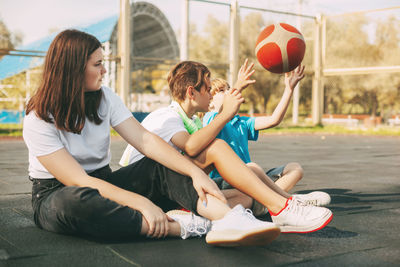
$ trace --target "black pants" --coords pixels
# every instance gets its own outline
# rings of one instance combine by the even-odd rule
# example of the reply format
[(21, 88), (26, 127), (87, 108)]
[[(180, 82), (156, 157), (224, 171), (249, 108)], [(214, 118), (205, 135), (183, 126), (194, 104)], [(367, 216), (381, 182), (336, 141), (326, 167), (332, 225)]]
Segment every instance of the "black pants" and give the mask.
[[(34, 220), (37, 226), (48, 231), (66, 234), (86, 235), (98, 238), (113, 239), (134, 237), (140, 234), (142, 223), (142, 216), (140, 212), (117, 203), (101, 196), (96, 188), (65, 186), (55, 179), (39, 179), (29, 178), (33, 181), (32, 194), (32, 203), (34, 214)], [(126, 190), (134, 192), (146, 197), (165, 211), (181, 206), (189, 210), (196, 211), (198, 196), (193, 186), (191, 178), (177, 173), (146, 157), (139, 161), (113, 172), (108, 165), (88, 175), (97, 177)]]

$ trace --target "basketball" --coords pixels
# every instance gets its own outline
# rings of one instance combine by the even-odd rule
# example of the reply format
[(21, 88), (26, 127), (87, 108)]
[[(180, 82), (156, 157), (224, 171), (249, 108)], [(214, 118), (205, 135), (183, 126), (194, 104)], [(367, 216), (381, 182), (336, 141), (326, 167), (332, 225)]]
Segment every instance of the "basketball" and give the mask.
[(277, 23), (265, 27), (259, 35), (256, 44), (255, 53), (259, 62), (264, 68), (273, 73), (282, 73), (289, 72), (296, 68), (302, 61), (304, 57), (306, 45), (302, 34), (294, 27), (285, 23)]

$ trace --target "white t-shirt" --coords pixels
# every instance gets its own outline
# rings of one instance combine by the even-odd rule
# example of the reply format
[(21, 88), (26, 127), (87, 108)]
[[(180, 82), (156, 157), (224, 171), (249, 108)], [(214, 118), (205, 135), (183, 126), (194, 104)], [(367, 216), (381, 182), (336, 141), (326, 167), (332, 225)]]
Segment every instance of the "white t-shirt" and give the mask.
[(115, 127), (133, 115), (125, 106), (119, 97), (107, 87), (102, 87), (103, 96), (99, 108), (98, 115), (103, 120), (101, 124), (97, 125), (87, 119), (81, 134), (77, 134), (57, 129), (53, 123), (48, 123), (38, 117), (34, 111), (30, 112), (24, 119), (23, 132), (23, 137), (29, 151), (29, 176), (33, 178), (53, 178), (54, 176), (45, 169), (42, 164), (38, 161), (37, 156), (42, 156), (50, 154), (60, 149), (65, 148), (83, 168), (88, 173), (105, 166), (109, 163), (111, 158), (110, 147), (110, 127)]
[[(182, 151), (172, 143), (171, 139), (176, 133), (184, 131), (187, 132), (187, 131), (181, 118), (178, 113), (174, 110), (168, 107), (164, 107), (156, 110), (150, 113), (142, 122), (143, 127), (160, 137), (180, 152)], [(126, 166), (135, 162), (143, 158), (144, 156), (132, 146), (128, 145), (125, 150), (119, 162), (121, 166)]]

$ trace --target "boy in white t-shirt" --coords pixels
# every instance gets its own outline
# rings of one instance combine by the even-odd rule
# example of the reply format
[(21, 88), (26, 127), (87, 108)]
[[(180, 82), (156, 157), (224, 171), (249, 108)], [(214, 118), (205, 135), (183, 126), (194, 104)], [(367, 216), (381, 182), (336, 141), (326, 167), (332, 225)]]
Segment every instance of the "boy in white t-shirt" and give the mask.
[[(250, 169), (246, 165), (224, 141), (216, 138), (217, 135), (238, 111), (241, 104), (244, 100), (239, 91), (256, 81), (250, 80), (250, 76), (254, 73), (253, 64), (248, 66), (247, 60), (240, 69), (237, 81), (234, 88), (239, 90), (231, 90), (225, 95), (222, 109), (218, 116), (208, 125), (203, 128), (200, 120), (194, 115), (198, 112), (207, 112), (211, 98), (210, 72), (207, 67), (198, 62), (184, 61), (173, 67), (168, 76), (169, 85), (174, 102), (168, 107), (157, 110), (149, 114), (142, 123), (145, 128), (161, 137), (187, 156), (198, 166), (209, 173), (215, 167), (227, 183), (232, 185), (235, 189), (222, 190), (231, 207), (239, 203), (246, 207), (251, 207), (254, 199), (269, 209), (273, 222), (280, 226), (282, 232), (310, 232), (318, 230), (326, 226), (332, 220), (332, 214), (330, 210), (321, 207), (307, 206), (294, 198), (287, 197), (272, 189), (267, 185)], [(121, 165), (131, 164), (142, 157), (136, 149), (128, 145), (120, 161)]]

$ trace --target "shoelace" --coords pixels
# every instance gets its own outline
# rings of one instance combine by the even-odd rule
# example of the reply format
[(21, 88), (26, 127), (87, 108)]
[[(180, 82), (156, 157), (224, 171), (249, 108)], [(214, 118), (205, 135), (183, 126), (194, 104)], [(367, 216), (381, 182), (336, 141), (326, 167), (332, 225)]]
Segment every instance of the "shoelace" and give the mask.
[(310, 200), (304, 199), (303, 199), (300, 197), (294, 197), (295, 201), (297, 201), (300, 205), (307, 206), (316, 206), (317, 204), (317, 200), (315, 199)]
[(254, 215), (253, 214), (252, 210), (248, 209), (247, 210), (246, 208), (244, 213), (246, 216), (247, 217), (252, 220), (255, 220), (256, 219)]
[(207, 221), (205, 221), (205, 225), (202, 225), (202, 221), (194, 216), (193, 212), (191, 215), (192, 216), (191, 221), (191, 223), (189, 223), (187, 228), (186, 230), (190, 233), (192, 233), (198, 236), (201, 236), (207, 233), (208, 229), (207, 224), (206, 226)]
[(287, 208), (289, 212), (290, 209), (293, 213), (297, 214), (302, 213), (304, 212), (304, 208), (305, 208), (309, 205), (307, 205), (302, 201), (296, 198), (294, 199), (288, 201), (290, 201)]
[(311, 199), (313, 200), (306, 200), (304, 201), (306, 205), (310, 205), (317, 206), (317, 204), (318, 204), (316, 199)]

